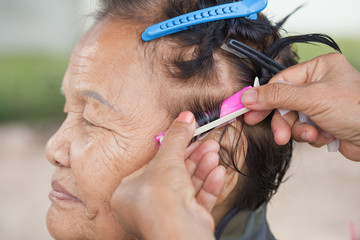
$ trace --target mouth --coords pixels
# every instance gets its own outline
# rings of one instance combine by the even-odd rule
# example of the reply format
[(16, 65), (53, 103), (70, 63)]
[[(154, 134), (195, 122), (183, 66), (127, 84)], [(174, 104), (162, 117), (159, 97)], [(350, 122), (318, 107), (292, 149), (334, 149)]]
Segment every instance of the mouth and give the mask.
[(75, 197), (60, 184), (56, 181), (52, 181), (51, 186), (52, 186), (52, 190), (50, 191), (49, 196), (50, 200), (57, 200), (69, 202), (81, 202), (81, 200)]

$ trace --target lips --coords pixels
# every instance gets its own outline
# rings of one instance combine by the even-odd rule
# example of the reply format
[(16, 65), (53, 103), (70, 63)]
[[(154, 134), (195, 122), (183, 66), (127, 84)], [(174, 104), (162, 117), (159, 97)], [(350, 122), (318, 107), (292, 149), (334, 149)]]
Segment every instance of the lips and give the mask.
[(49, 198), (52, 200), (54, 199), (71, 202), (81, 202), (81, 201), (70, 193), (61, 185), (56, 181), (53, 181), (51, 185), (52, 186), (52, 190), (49, 194)]

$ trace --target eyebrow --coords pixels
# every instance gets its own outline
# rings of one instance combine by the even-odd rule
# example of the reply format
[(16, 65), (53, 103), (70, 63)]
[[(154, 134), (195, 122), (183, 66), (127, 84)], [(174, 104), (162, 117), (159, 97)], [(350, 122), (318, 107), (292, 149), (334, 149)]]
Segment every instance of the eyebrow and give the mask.
[[(80, 95), (92, 98), (99, 102), (100, 103), (112, 109), (113, 110), (115, 110), (115, 108), (103, 97), (98, 93), (94, 91), (90, 90), (84, 90), (86, 91), (82, 91)], [(64, 96), (65, 96), (64, 88), (62, 85), (60, 89), (60, 94)]]
[(98, 93), (94, 91), (90, 90), (86, 90), (82, 92), (81, 91), (81, 95), (86, 96), (92, 98), (98, 102), (112, 109), (113, 110), (115, 110), (115, 108), (102, 96)]

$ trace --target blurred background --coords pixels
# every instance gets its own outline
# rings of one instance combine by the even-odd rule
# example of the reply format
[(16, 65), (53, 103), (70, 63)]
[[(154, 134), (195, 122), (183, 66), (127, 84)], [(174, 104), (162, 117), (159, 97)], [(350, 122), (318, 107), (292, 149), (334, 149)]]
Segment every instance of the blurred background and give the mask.
[[(44, 147), (48, 138), (55, 132), (64, 118), (63, 109), (64, 99), (59, 93), (62, 79), (73, 47), (82, 35), (94, 21), (92, 15), (98, 3), (94, 0), (0, 0), (0, 239), (10, 240), (25, 239), (51, 239), (46, 229), (45, 222), (46, 211), (50, 203), (47, 197), (50, 187), (50, 179), (54, 168), (45, 160)], [(278, 239), (351, 239), (349, 226), (353, 223), (358, 236), (360, 236), (360, 165), (346, 160), (338, 153), (327, 153), (326, 148), (314, 149), (302, 144), (297, 144), (292, 165), (287, 179), (269, 206), (269, 218), (271, 227)], [(355, 68), (360, 69), (360, 1), (350, 0), (335, 1), (331, 0), (323, 0), (303, 1), (269, 0), (269, 6), (265, 12), (274, 21), (279, 20), (300, 5), (306, 3), (304, 7), (292, 16), (285, 25), (288, 34), (293, 35), (305, 33), (325, 33), (333, 37), (340, 46), (344, 54)], [(328, 47), (298, 44), (297, 49), (302, 62), (330, 51)]]

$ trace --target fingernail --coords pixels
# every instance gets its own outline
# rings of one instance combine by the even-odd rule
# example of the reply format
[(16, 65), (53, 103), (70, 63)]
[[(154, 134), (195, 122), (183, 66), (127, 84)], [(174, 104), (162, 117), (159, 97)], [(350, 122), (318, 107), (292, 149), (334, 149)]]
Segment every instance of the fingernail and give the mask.
[(308, 136), (306, 132), (303, 132), (301, 135), (301, 139), (306, 142), (308, 142), (309, 141)]
[(193, 123), (194, 119), (194, 117), (192, 113), (188, 111), (184, 112), (180, 113), (180, 114), (177, 120), (178, 121), (190, 124)]
[(250, 90), (243, 91), (241, 96), (241, 100), (243, 104), (255, 104), (257, 101), (257, 91), (253, 89), (248, 89)]

